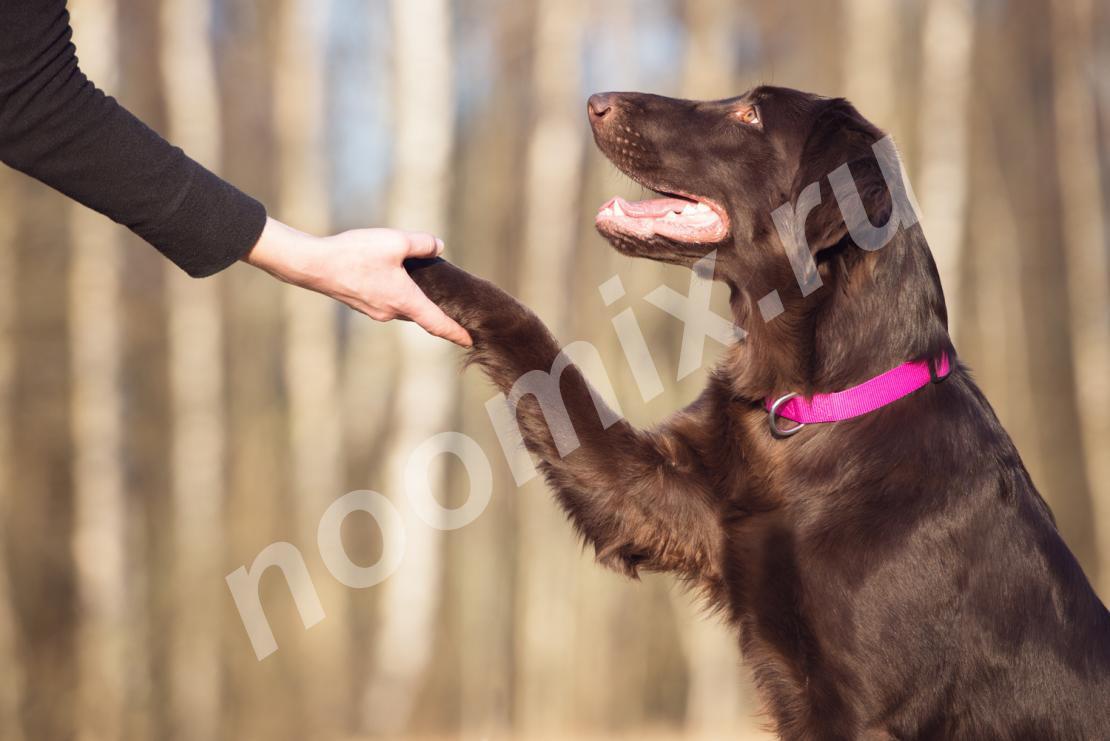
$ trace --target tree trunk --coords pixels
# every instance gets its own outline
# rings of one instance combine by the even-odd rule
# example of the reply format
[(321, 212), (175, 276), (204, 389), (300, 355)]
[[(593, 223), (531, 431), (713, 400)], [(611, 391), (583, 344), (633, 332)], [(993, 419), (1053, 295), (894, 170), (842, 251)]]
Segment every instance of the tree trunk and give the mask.
[[(102, 216), (78, 204), (71, 204), (71, 238), (74, 249), (70, 277), (69, 323), (72, 438), (74, 448), (75, 550), (81, 606), (78, 640), (79, 685), (78, 706), (81, 739), (102, 740), (121, 738), (127, 699), (126, 641), (134, 632), (126, 594), (132, 580), (127, 567), (127, 523), (122, 469), (121, 316), (119, 283), (121, 259), (118, 227)], [(81, 64), (84, 72), (98, 84), (112, 90), (116, 78), (115, 9), (113, 0), (86, 0), (74, 4), (74, 30), (82, 45)]]
[[(397, 417), (385, 455), (384, 493), (396, 502), (404, 520), (407, 545), (402, 565), (379, 587), (380, 624), (362, 709), (362, 725), (366, 730), (396, 735), (409, 725), (430, 660), (441, 587), (441, 533), (420, 520), (406, 502), (405, 465), (411, 452), (429, 436), (448, 430), (457, 378), (456, 352), (447, 342), (426, 335), (418, 326), (398, 322), (391, 328), (399, 335), (398, 362), (400, 373), (395, 390)], [(454, 126), (454, 98), (452, 80), (451, 10), (447, 0), (393, 0), (395, 134), (393, 187), (388, 224), (393, 227), (441, 232), (447, 220), (447, 200)], [(442, 492), (447, 481), (441, 468), (427, 472), (430, 491)]]
[[(173, 624), (170, 630), (170, 724), (177, 739), (216, 738), (219, 732), (222, 680), (220, 668), (220, 607), (225, 598), (221, 581), (223, 537), (223, 508), (226, 496), (226, 431), (222, 309), (216, 280), (194, 281), (172, 265), (167, 265), (168, 353), (172, 423), (171, 475), (174, 531), (173, 582)], [(211, 5), (205, 0), (198, 4), (187, 0), (163, 0), (161, 11), (162, 68), (168, 116), (167, 137), (200, 163), (217, 170), (220, 162), (218, 102), (209, 36)]]
[[(169, 736), (170, 670), (162, 634), (171, 623), (175, 586), (167, 577), (174, 560), (172, 534), (173, 530), (171, 456), (172, 445), (166, 304), (165, 259), (137, 236), (119, 229), (121, 259), (126, 261), (120, 266), (120, 386), (124, 395), (122, 433), (125, 497), (127, 580), (125, 613), (130, 617), (124, 642), (127, 694), (123, 737), (140, 739)], [(165, 131), (164, 84), (162, 80), (159, 25), (160, 3), (147, 0), (114, 0), (117, 56), (110, 61), (119, 79), (112, 91), (130, 111), (158, 131)], [(79, 54), (84, 56), (81, 31), (75, 31)]]
[[(457, 652), (456, 698), (462, 737), (471, 739), (504, 738), (510, 735), (514, 705), (516, 651), (514, 645), (518, 534), (516, 522), (520, 493), (503, 459), (485, 407), (493, 392), (483, 374), (469, 372), (461, 375), (460, 429), (488, 452), (495, 471), (495, 495), (481, 518), (449, 537), (445, 545), (445, 572), (448, 630), (458, 637), (450, 644)], [(535, 11), (532, 3), (507, 4), (492, 23), (485, 22), (486, 0), (469, 0), (457, 8), (456, 13), (481, 18), (470, 33), (488, 36), (497, 56), (496, 80), (489, 102), (460, 123), (451, 238), (447, 248), (449, 259), (470, 267), (509, 292), (517, 293), (526, 197), (520, 163), (526, 161), (531, 129)], [(451, 489), (457, 499), (468, 495), (466, 479)]]
[[(291, 286), (284, 291), (285, 365), (290, 412), (289, 420), (292, 488), (296, 526), (302, 548), (314, 548), (319, 520), (329, 504), (344, 493), (343, 429), (338, 380), (338, 305), (326, 297)], [(278, 39), (279, 49), (275, 71), (275, 119), (280, 155), (279, 201), (283, 220), (314, 235), (326, 233), (330, 227), (325, 120), (326, 66), (326, 25), (331, 3), (308, 0), (284, 0), (280, 7)], [(348, 588), (326, 575), (315, 583), (327, 612), (327, 620), (304, 637), (301, 658), (305, 723), (312, 738), (329, 738), (349, 728), (344, 709), (349, 696), (351, 669), (345, 646), (349, 639)]]
[(10, 416), (12, 435), (10, 453), (13, 464), (3, 541), (18, 647), (25, 679), (21, 711), (24, 735), (31, 739), (71, 739), (78, 734), (78, 599), (77, 566), (73, 558), (74, 502), (69, 392), (70, 366), (65, 278), (69, 273), (69, 204), (60, 196), (28, 178), (20, 177), (10, 204), (14, 215), (14, 238), (6, 247), (12, 258), (12, 274), (20, 276), (10, 296), (16, 311), (17, 323)]
[[(269, 543), (296, 538), (310, 564), (313, 542), (300, 543), (288, 472), (287, 400), (283, 380), (283, 326), (280, 308), (286, 287), (259, 270), (232, 268), (220, 277), (226, 311), (227, 356), (228, 486), (225, 514), (226, 549), (224, 574), (252, 561)], [(226, 178), (271, 207), (277, 200), (277, 181), (274, 102), (277, 16), (269, 0), (238, 0), (214, 4), (214, 44), (217, 56), (222, 173)], [(258, 663), (231, 599), (225, 592), (223, 606), (226, 646), (224, 680), (226, 696), (235, 699), (222, 707), (224, 739), (300, 740), (308, 733), (300, 718), (302, 695), (296, 678), (301, 670), (293, 643), (306, 636), (284, 585), (279, 585), (264, 602), (281, 650)]]
[[(578, 226), (570, 215), (579, 213), (585, 130), (579, 88), (582, 37), (587, 5), (581, 0), (537, 0), (533, 41), (534, 63), (532, 71), (533, 117), (524, 169), (524, 215), (520, 296), (523, 302), (545, 320), (556, 336), (565, 336), (570, 316), (571, 270)], [(517, 562), (516, 669), (515, 719), (518, 732), (526, 734), (570, 733), (579, 694), (599, 699), (606, 694), (603, 677), (576, 675), (575, 653), (565, 649), (606, 626), (584, 624), (571, 599), (552, 595), (571, 595), (575, 592), (577, 558), (571, 530), (542, 480), (537, 477), (516, 492), (519, 537)]]
[(1103, 216), (1103, 189), (1099, 171), (1097, 113), (1094, 95), (1093, 8), (1090, 0), (1052, 0), (1052, 35), (1054, 55), (1057, 174), (1059, 181), (1074, 378), (1082, 451), (1094, 509), (1096, 546), (1102, 567), (1095, 580), (1104, 599), (1110, 598), (1110, 569), (1105, 564), (1110, 555), (1110, 456), (1106, 452), (1110, 447), (1110, 306), (1110, 276), (1106, 227)]
[(901, 40), (899, 4), (885, 0), (844, 0), (844, 86), (846, 97), (871, 121), (884, 130), (899, 131), (898, 91), (898, 63)]
[(1023, 360), (1031, 382), (1030, 393), (1018, 402), (1032, 410), (1035, 421), (1027, 432), (1036, 445), (1024, 451), (1031, 476), (1055, 514), (1060, 532), (1084, 568), (1093, 578), (1097, 569), (1093, 507), (1083, 454), (1073, 370), (1073, 340), (1066, 330), (1071, 324), (1064, 250), (1059, 248), (1065, 232), (1058, 180), (1043, 173), (1055, 173), (1059, 163), (1052, 112), (1055, 101), (1053, 79), (1040, 73), (1052, 69), (1054, 52), (1046, 29), (1051, 28), (1050, 0), (1029, 0), (1017, 14), (989, 4), (976, 6), (981, 16), (977, 28), (981, 38), (979, 60), (981, 99), (994, 110), (1002, 110), (1016, 99), (1047, 114), (1039, 116), (995, 117), (986, 122), (985, 145), (996, 150), (1002, 191), (1013, 206), (1016, 242), (1006, 251), (1004, 259), (1017, 262), (1019, 279), (1004, 288), (1021, 298), (1029, 352)]
[(734, 4), (725, 0), (686, 0), (683, 5), (684, 17), (687, 34), (683, 64), (682, 97), (701, 100), (711, 100), (729, 97), (742, 91), (734, 88), (737, 82), (732, 62), (735, 43), (733, 20)]
[(969, 0), (935, 0), (926, 6), (923, 36), (923, 60), (920, 127), (921, 147), (919, 192), (926, 234), (939, 271), (948, 310), (949, 329), (954, 337), (962, 319), (962, 280), (965, 273), (963, 259), (967, 230), (969, 105), (971, 81), (973, 77), (972, 52), (974, 18)]
[[(676, 587), (669, 590), (688, 678), (686, 690), (685, 729), (694, 738), (721, 738), (734, 735), (746, 724), (745, 720), (750, 711), (745, 702), (745, 671), (741, 666), (738, 642), (731, 630), (705, 612), (696, 596), (683, 589)], [(683, 96), (698, 99), (726, 97), (737, 82), (730, 62), (731, 50), (727, 9), (692, 0), (686, 3), (689, 36), (684, 71)], [(672, 408), (681, 408), (682, 400), (672, 391)]]
[(1022, 279), (1020, 262), (1014, 256), (1015, 245), (1020, 243), (1015, 205), (1006, 190), (1000, 152), (991, 146), (993, 114), (984, 106), (971, 111), (974, 165), (970, 167), (971, 178), (969, 240), (974, 247), (969, 254), (969, 276), (963, 283), (968, 287), (960, 354), (974, 371), (979, 382), (1031, 470), (1040, 468), (1042, 454), (1036, 434), (1036, 414), (1030, 401), (1034, 391), (1029, 366), (1029, 320), (1021, 294), (1016, 289)]
[[(15, 300), (17, 280), (13, 221), (13, 173), (0, 171), (0, 209), (4, 210), (0, 222), (0, 531), (6, 539), (11, 531), (9, 515), (15, 490), (14, 426), (12, 417), (16, 340), (16, 307)], [(0, 550), (0, 665), (10, 668), (0, 676), (0, 737), (17, 741), (24, 739), (19, 715), (24, 691), (23, 682), (24, 667), (18, 649), (19, 637), (12, 612), (13, 596), (8, 577), (8, 548), (3, 546)]]

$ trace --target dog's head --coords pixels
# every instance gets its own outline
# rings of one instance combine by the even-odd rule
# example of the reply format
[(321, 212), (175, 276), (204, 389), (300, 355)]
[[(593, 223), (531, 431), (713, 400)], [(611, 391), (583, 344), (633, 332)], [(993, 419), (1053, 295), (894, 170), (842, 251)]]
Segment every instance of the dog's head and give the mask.
[[(689, 101), (637, 93), (602, 93), (589, 98), (588, 115), (598, 147), (620, 170), (661, 197), (631, 203), (619, 198), (608, 201), (595, 217), (598, 230), (622, 253), (691, 266), (714, 251), (714, 277), (730, 285), (735, 322), (756, 338), (746, 373), (764, 372), (753, 388), (812, 388), (823, 383), (833, 385), (872, 371), (880, 372), (908, 358), (929, 356), (948, 344), (944, 303), (934, 264), (920, 228), (901, 229), (916, 223), (916, 212), (903, 184), (894, 146), (847, 101), (763, 85), (739, 97), (717, 101)], [(765, 313), (761, 298), (778, 296), (782, 310)], [(867, 361), (844, 362), (850, 352)], [(884, 234), (877, 246), (864, 237)], [(878, 251), (889, 240), (895, 246)]]
[(814, 255), (843, 241), (849, 230), (825, 179), (838, 166), (849, 163), (865, 208), (879, 224), (890, 207), (890, 198), (871, 149), (884, 135), (843, 99), (830, 99), (790, 89), (762, 86), (738, 97), (719, 101), (691, 101), (637, 93), (600, 93), (589, 98), (588, 114), (598, 148), (624, 173), (662, 197), (634, 202), (615, 197), (605, 204), (596, 217), (597, 229), (625, 254), (689, 265), (716, 249), (719, 266), (753, 270), (770, 257), (781, 264), (784, 256), (772, 215), (779, 206), (796, 204), (808, 184), (822, 182), (822, 202), (806, 215), (807, 244)]

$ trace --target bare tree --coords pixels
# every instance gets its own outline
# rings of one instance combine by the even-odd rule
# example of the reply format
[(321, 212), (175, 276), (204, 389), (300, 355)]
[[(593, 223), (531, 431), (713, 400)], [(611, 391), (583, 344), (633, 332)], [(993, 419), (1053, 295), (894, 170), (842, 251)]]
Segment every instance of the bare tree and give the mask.
[(971, 172), (969, 243), (975, 247), (969, 253), (968, 299), (964, 305), (965, 334), (961, 346), (966, 361), (971, 365), (1026, 462), (1033, 468), (1039, 467), (1042, 454), (1035, 433), (1035, 413), (1029, 402), (1034, 390), (1029, 365), (1029, 317), (1020, 293), (1013, 289), (1021, 282), (1021, 264), (1013, 255), (1014, 245), (1020, 242), (1014, 204), (1006, 191), (999, 150), (988, 145), (992, 115), (986, 108), (972, 111), (973, 134), (982, 144), (971, 148), (974, 159)]
[[(168, 304), (168, 346), (172, 423), (172, 494), (175, 535), (173, 621), (170, 632), (170, 725), (180, 738), (212, 738), (218, 735), (222, 689), (220, 662), (221, 549), (224, 541), (222, 509), (226, 498), (226, 432), (222, 310), (217, 281), (193, 281), (169, 264), (166, 277)], [(219, 112), (208, 32), (211, 23), (209, 1), (163, 0), (161, 7), (161, 60), (168, 117), (168, 137), (198, 161), (213, 169), (220, 163)]]
[(741, 91), (732, 89), (737, 82), (732, 60), (736, 40), (733, 34), (734, 4), (725, 0), (688, 0), (683, 4), (684, 16), (687, 33), (683, 66), (682, 95), (692, 99), (715, 99), (727, 97)]
[(901, 31), (899, 21), (899, 4), (885, 0), (844, 0), (844, 87), (846, 95), (871, 120), (887, 131), (898, 131), (898, 70), (897, 63), (901, 41)]
[[(0, 532), (6, 541), (10, 525), (9, 514), (10, 498), (14, 489), (13, 429), (11, 411), (14, 375), (15, 329), (15, 304), (16, 262), (12, 248), (15, 234), (7, 205), (12, 203), (12, 174), (0, 172), (0, 203), (4, 213), (0, 220), (0, 491), (8, 493), (0, 496)], [(23, 736), (19, 713), (23, 692), (23, 667), (17, 652), (18, 639), (14, 617), (11, 613), (12, 598), (8, 578), (9, 565), (6, 547), (0, 547), (0, 664), (10, 668), (0, 676), (0, 736), (18, 741), (22, 741)]]
[(919, 195), (927, 237), (939, 271), (948, 309), (949, 327), (954, 336), (961, 320), (961, 292), (962, 263), (967, 230), (969, 102), (972, 73), (972, 47), (974, 36), (974, 18), (969, 0), (934, 0), (926, 5), (923, 33), (921, 112), (920, 116), (921, 158)]
[[(172, 581), (166, 577), (173, 559), (171, 538), (158, 535), (172, 532), (172, 473), (168, 460), (172, 443), (172, 421), (168, 402), (169, 394), (167, 315), (165, 309), (165, 260), (135, 235), (119, 230), (117, 238), (122, 246), (119, 284), (120, 384), (124, 394), (122, 436), (125, 496), (127, 588), (122, 595), (127, 619), (122, 640), (127, 695), (123, 723), (123, 737), (136, 738), (167, 735), (166, 716), (156, 709), (168, 699), (169, 674), (163, 662), (162, 629), (171, 623)], [(158, 130), (164, 130), (165, 122), (158, 25), (160, 2), (134, 3), (129, 0), (114, 0), (114, 56), (109, 61), (115, 73), (112, 90), (131, 111)], [(76, 37), (79, 49), (83, 48), (79, 28)]]
[(124, 646), (130, 634), (127, 628), (136, 616), (128, 613), (127, 534), (121, 459), (122, 425), (119, 369), (121, 345), (118, 294), (119, 267), (118, 234), (115, 227), (99, 215), (75, 205), (72, 216), (74, 258), (70, 278), (70, 324), (76, 520), (75, 551), (82, 610), (79, 649), (81, 730), (83, 739), (118, 739), (126, 701), (126, 668)]
[(68, 310), (64, 277), (69, 274), (69, 207), (64, 198), (27, 178), (19, 178), (10, 199), (14, 236), (8, 246), (14, 260), (13, 274), (19, 277), (10, 296), (16, 311), (16, 337), (9, 421), (17, 434), (11, 437), (12, 476), (4, 493), (7, 518), (4, 536), (12, 610), (24, 680), (20, 710), (24, 734), (29, 738), (75, 738), (78, 725), (78, 601), (77, 566), (73, 559), (74, 509), (71, 458), (72, 427), (70, 419)]
[[(718, 620), (706, 616), (697, 598), (684, 589), (670, 590), (688, 675), (685, 728), (693, 737), (718, 738), (735, 734), (743, 724), (746, 713), (744, 675), (740, 662), (739, 647), (734, 635)], [(686, 58), (684, 64), (683, 96), (698, 99), (726, 97), (737, 82), (731, 60), (733, 40), (729, 2), (706, 3), (692, 0), (685, 4), (688, 34)], [(680, 407), (680, 400), (673, 399), (674, 408)]]
[[(314, 544), (320, 516), (331, 502), (344, 493), (343, 418), (340, 410), (337, 321), (339, 306), (326, 297), (291, 287), (284, 292), (285, 364), (290, 411), (289, 425), (294, 516), (301, 543)], [(275, 121), (280, 152), (279, 201), (283, 220), (312, 233), (326, 233), (330, 226), (325, 134), (326, 25), (331, 3), (308, 0), (284, 0), (280, 6), (278, 33), (279, 50), (275, 67)], [(330, 577), (316, 585), (328, 610), (328, 620), (306, 638), (302, 655), (305, 721), (314, 737), (329, 737), (349, 725), (342, 709), (349, 693), (350, 669), (345, 645), (349, 638), (346, 588)]]
[[(362, 724), (365, 729), (396, 734), (408, 726), (430, 660), (441, 585), (441, 533), (419, 519), (407, 504), (405, 469), (409, 454), (429, 436), (446, 431), (457, 381), (454, 351), (448, 343), (426, 335), (417, 326), (397, 323), (399, 376), (395, 390), (397, 417), (385, 455), (385, 493), (396, 501), (405, 523), (407, 547), (401, 567), (379, 589), (380, 624), (362, 710)], [(393, 186), (388, 223), (396, 227), (441, 232), (447, 220), (447, 199), (454, 126), (451, 15), (448, 0), (393, 0), (395, 134)], [(428, 472), (430, 491), (442, 491), (446, 480), (441, 469)]]
[[(1064, 250), (1059, 247), (1064, 235), (1058, 178), (1042, 175), (1056, 172), (1059, 162), (1053, 111), (1055, 91), (1051, 76), (1042, 74), (1053, 67), (1050, 0), (1030, 0), (1019, 13), (1005, 14), (986, 6), (976, 6), (985, 19), (975, 27), (980, 41), (976, 45), (977, 96), (997, 115), (983, 117), (982, 147), (994, 149), (1000, 174), (998, 191), (1009, 201), (1015, 240), (1001, 253), (1002, 259), (1016, 263), (1016, 274), (1007, 267), (993, 271), (999, 277), (1017, 277), (1003, 289), (1020, 299), (1028, 352), (1020, 360), (1031, 381), (1028, 393), (1013, 403), (1031, 411), (1033, 424), (1013, 430), (1016, 438), (1030, 441), (1021, 451), (1031, 475), (1056, 515), (1058, 527), (1077, 559), (1093, 578), (1097, 569), (1092, 498), (1078, 425), (1079, 411), (1074, 386), (1072, 337), (1063, 328), (1071, 326)], [(1013, 100), (1022, 100), (1049, 115), (1028, 117), (999, 117), (996, 113)]]
[[(517, 292), (526, 196), (522, 184), (531, 131), (535, 10), (532, 3), (499, 4), (485, 0), (469, 0), (455, 5), (457, 15), (471, 20), (457, 31), (460, 50), (482, 48), (472, 40), (488, 38), (496, 58), (495, 83), (485, 104), (460, 121), (456, 156), (449, 258), (472, 267), (502, 287)], [(454, 638), (440, 657), (440, 665), (459, 671), (454, 683), (457, 696), (446, 699), (458, 707), (461, 734), (466, 738), (502, 738), (508, 735), (513, 721), (517, 657), (514, 647), (517, 560), (514, 556), (517, 540), (516, 518), (520, 495), (505, 466), (494, 466), (498, 476), (494, 497), (481, 517), (445, 543), (445, 628)], [(468, 372), (461, 377), (459, 428), (491, 453), (501, 449), (484, 407), (493, 392), (486, 380)], [(467, 480), (452, 482), (451, 497), (467, 497)], [(491, 20), (489, 9), (499, 8)]]
[[(387, 4), (345, 0), (333, 3), (335, 22), (329, 41), (331, 61), (336, 70), (329, 83), (334, 92), (327, 115), (355, 140), (342, 151), (343, 143), (330, 142), (333, 171), (339, 169), (338, 159), (382, 147), (383, 135), (391, 105), (391, 27)], [(380, 455), (391, 424), (392, 392), (398, 376), (395, 332), (383, 331), (377, 323), (359, 315), (349, 315), (343, 344), (340, 386), (347, 476), (356, 481), (363, 481)], [(338, 228), (360, 228), (384, 222), (388, 205), (388, 179), (377, 177), (385, 165), (364, 157), (357, 164), (373, 172), (374, 185), (361, 192), (351, 193), (334, 186), (333, 213)], [(343, 104), (354, 106), (355, 95), (360, 99), (355, 110), (342, 109)], [(361, 120), (360, 112), (372, 120)]]
[[(271, 541), (295, 538), (304, 550), (296, 524), (302, 521), (292, 505), (290, 474), (289, 403), (284, 384), (283, 339), (285, 331), (281, 309), (286, 287), (260, 271), (231, 268), (217, 278), (223, 293), (226, 320), (228, 455), (227, 501), (225, 515), (227, 571), (250, 562)], [(241, 0), (213, 4), (213, 42), (217, 63), (218, 110), (221, 122), (221, 174), (270, 206), (278, 202), (280, 152), (276, 149), (274, 101), (278, 49), (276, 5), (265, 0)], [(259, 665), (226, 593), (223, 605), (231, 611), (227, 622), (224, 682), (226, 697), (236, 699), (223, 705), (221, 716), (224, 738), (302, 739), (307, 733), (301, 712), (305, 698), (300, 686), (301, 654), (290, 643), (316, 635), (304, 632), (297, 617), (279, 609), (289, 601), (283, 584), (265, 603), (282, 649)]]
[(1105, 453), (1110, 445), (1110, 372), (1110, 266), (1108, 262), (1107, 235), (1103, 212), (1103, 190), (1099, 168), (1093, 44), (1094, 8), (1090, 0), (1052, 0), (1052, 46), (1054, 54), (1056, 147), (1062, 223), (1075, 389), (1084, 460), (1093, 502), (1097, 548), (1103, 560), (1099, 583), (1104, 598), (1110, 596), (1110, 568), (1105, 568), (1105, 560), (1110, 554), (1110, 457)]
[[(111, 740), (121, 736), (126, 702), (126, 663), (124, 649), (133, 616), (127, 613), (126, 523), (122, 463), (122, 401), (120, 371), (122, 349), (119, 277), (121, 262), (118, 228), (102, 216), (73, 203), (70, 223), (73, 252), (69, 286), (70, 378), (74, 454), (75, 552), (82, 610), (79, 637), (79, 710), (81, 738)], [(82, 0), (73, 4), (74, 24), (82, 41), (82, 65), (87, 75), (110, 89), (116, 84), (115, 3), (111, 0)]]
[[(530, 132), (524, 172), (525, 212), (520, 296), (559, 334), (567, 329), (572, 260), (577, 234), (576, 222), (567, 216), (578, 212), (585, 139), (579, 86), (582, 37), (587, 5), (581, 0), (537, 0), (533, 44), (534, 127)], [(574, 715), (568, 705), (573, 697), (574, 657), (563, 648), (574, 641), (577, 620), (562, 611), (570, 605), (551, 594), (570, 594), (574, 586), (573, 559), (551, 555), (565, 552), (568, 542), (566, 523), (539, 481), (522, 490), (517, 507), (518, 526), (523, 536), (519, 542), (517, 583), (522, 591), (517, 600), (517, 667), (516, 723), (523, 733), (555, 732)], [(578, 679), (592, 686), (594, 677)]]

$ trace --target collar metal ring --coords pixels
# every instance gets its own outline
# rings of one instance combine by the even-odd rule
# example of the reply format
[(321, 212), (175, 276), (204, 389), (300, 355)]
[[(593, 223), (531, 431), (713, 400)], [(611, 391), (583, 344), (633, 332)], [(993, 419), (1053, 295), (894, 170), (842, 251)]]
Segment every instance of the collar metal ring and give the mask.
[(807, 423), (797, 423), (794, 427), (783, 429), (778, 426), (779, 417), (778, 412), (782, 405), (800, 395), (796, 392), (792, 392), (784, 395), (775, 400), (768, 412), (768, 421), (771, 432), (777, 438), (784, 438), (789, 437), (795, 434), (805, 427)]

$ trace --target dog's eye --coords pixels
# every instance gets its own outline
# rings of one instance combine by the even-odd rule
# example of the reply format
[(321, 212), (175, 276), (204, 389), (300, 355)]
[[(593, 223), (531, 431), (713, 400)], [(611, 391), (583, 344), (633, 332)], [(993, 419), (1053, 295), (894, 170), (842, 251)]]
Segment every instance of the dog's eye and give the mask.
[(734, 115), (742, 122), (748, 125), (756, 126), (760, 125), (761, 122), (758, 110), (752, 106), (747, 106), (737, 111)]

